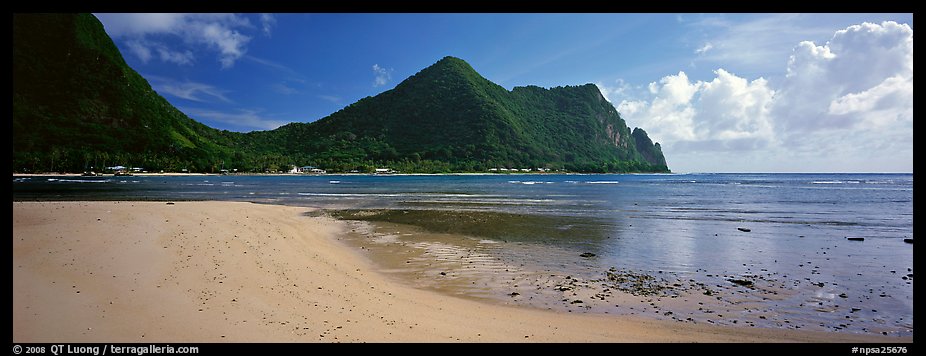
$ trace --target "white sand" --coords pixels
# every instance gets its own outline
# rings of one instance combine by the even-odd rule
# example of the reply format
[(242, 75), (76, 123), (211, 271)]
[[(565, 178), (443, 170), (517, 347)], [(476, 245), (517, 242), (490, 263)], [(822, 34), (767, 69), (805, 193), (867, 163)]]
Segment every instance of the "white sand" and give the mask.
[(413, 288), (373, 271), (371, 262), (338, 240), (345, 224), (326, 218), (302, 216), (309, 209), (233, 202), (180, 202), (170, 205), (160, 202), (13, 202), (13, 342), (449, 342), (911, 342), (912, 338), (686, 324), (628, 316), (573, 314), (487, 304)]

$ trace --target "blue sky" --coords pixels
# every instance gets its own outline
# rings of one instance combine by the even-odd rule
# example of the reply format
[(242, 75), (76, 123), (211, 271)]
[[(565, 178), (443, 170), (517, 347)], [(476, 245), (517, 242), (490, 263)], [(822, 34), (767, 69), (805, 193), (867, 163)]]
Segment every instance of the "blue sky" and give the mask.
[(631, 127), (642, 127), (663, 146), (670, 168), (677, 172), (736, 171), (768, 172), (873, 171), (912, 171), (912, 14), (348, 14), (285, 14), (96, 14), (130, 66), (143, 75), (160, 94), (191, 117), (213, 127), (241, 132), (272, 129), (289, 122), (310, 122), (326, 116), (363, 97), (377, 95), (447, 55), (464, 59), (486, 78), (507, 88), (528, 85), (547, 87), (596, 83)]

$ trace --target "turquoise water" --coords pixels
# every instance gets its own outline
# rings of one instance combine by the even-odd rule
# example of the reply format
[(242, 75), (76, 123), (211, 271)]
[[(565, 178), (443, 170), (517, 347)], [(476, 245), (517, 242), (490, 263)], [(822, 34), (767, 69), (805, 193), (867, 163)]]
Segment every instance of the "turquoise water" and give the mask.
[[(469, 231), (475, 238), (518, 243), (516, 247), (490, 249), (500, 260), (525, 261), (542, 269), (589, 277), (611, 267), (648, 273), (664, 273), (710, 285), (728, 284), (729, 276), (762, 276), (786, 288), (789, 296), (762, 302), (804, 327), (908, 335), (913, 331), (913, 245), (903, 241), (913, 238), (913, 174), (683, 174), (653, 175), (522, 175), (365, 176), (361, 175), (294, 176), (77, 177), (13, 177), (13, 200), (231, 200), (338, 209), (373, 209), (432, 210), (538, 216), (550, 223), (534, 228), (503, 227)], [(576, 257), (585, 252), (596, 255), (591, 259)], [(865, 239), (851, 242), (848, 237)]]

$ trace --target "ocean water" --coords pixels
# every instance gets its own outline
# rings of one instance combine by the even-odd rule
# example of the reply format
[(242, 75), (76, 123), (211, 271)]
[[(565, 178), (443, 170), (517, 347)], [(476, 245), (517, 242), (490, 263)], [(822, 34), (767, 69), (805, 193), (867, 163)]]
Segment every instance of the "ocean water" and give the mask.
[[(516, 269), (533, 271), (530, 287), (510, 281), (505, 291), (482, 291), (487, 297), (505, 299), (509, 302), (579, 312), (646, 313), (687, 322), (701, 322), (898, 335), (913, 335), (913, 245), (904, 241), (913, 238), (913, 174), (686, 174), (552, 175), (527, 174), (521, 175), (423, 175), (231, 176), (13, 177), (13, 200), (230, 200), (303, 206), (358, 213), (381, 227), (367, 234), (385, 241), (404, 241), (403, 246), (416, 246), (425, 253), (440, 254), (434, 246), (463, 245), (480, 265), (498, 266), (497, 273)], [(683, 289), (677, 281), (727, 315), (674, 305), (666, 294), (661, 309), (654, 304), (631, 310), (604, 296), (611, 291), (600, 283), (608, 270), (651, 275)], [(567, 281), (580, 280), (598, 293), (594, 296), (562, 292), (562, 281), (541, 280), (540, 275), (571, 277)], [(388, 224), (414, 225), (422, 231), (443, 235), (403, 233), (392, 236), (381, 231)], [(442, 280), (436, 279), (422, 286), (436, 288)], [(750, 281), (751, 285), (736, 285), (733, 280)], [(447, 240), (448, 235), (460, 236), (460, 240)]]

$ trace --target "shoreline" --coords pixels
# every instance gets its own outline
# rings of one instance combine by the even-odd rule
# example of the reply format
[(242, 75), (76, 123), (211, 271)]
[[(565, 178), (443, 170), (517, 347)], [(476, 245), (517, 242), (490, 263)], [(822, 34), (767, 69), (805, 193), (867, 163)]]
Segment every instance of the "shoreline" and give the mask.
[(682, 324), (638, 316), (577, 314), (491, 304), (415, 288), (382, 274), (367, 256), (343, 240), (349, 226), (343, 222), (314, 214), (311, 208), (237, 202), (146, 202), (133, 201), (47, 202), (13, 202), (14, 342), (886, 342), (891, 343), (912, 342), (912, 338), (775, 329)]
[[(366, 173), (328, 173), (322, 174), (300, 173), (231, 173), (227, 174), (215, 173), (188, 173), (168, 172), (166, 173), (136, 173), (126, 176), (115, 176), (110, 173), (94, 176), (86, 176), (89, 177), (126, 177), (139, 176), (143, 177), (194, 176), (288, 176), (296, 177), (303, 176), (315, 177), (336, 176), (375, 176), (379, 177), (396, 176), (526, 176), (575, 175), (579, 176), (586, 175), (684, 175), (690, 173), (663, 173), (655, 172), (651, 173), (641, 172), (611, 173), (589, 173), (567, 172), (516, 172), (506, 173), (484, 172), (429, 173), (392, 173), (388, 174)], [(28, 177), (82, 177), (82, 173), (53, 173), (43, 172), (41, 173), (12, 173), (13, 178)]]

